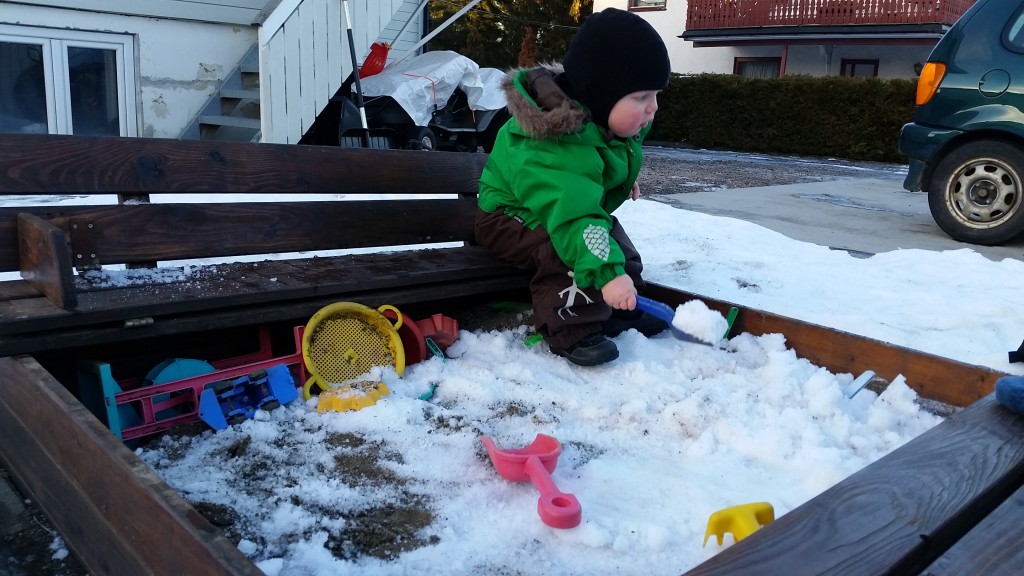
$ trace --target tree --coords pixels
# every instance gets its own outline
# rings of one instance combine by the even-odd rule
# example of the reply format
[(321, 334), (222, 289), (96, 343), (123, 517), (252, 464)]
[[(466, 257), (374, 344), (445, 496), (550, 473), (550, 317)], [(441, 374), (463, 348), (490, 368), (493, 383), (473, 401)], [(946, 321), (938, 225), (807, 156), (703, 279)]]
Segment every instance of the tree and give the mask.
[(537, 59), (538, 51), (536, 41), (536, 34), (532, 26), (527, 26), (524, 30), (524, 36), (521, 44), (517, 63), (519, 67), (524, 68), (534, 67), (537, 63)]
[[(573, 18), (577, 22), (581, 19), (582, 13), (583, 8), (585, 3), (581, 0), (572, 0), (569, 11), (569, 16)], [(592, 0), (586, 4), (589, 4), (592, 8)]]
[[(427, 46), (427, 50), (452, 50), (471, 58), (482, 66), (505, 69), (519, 65), (521, 53), (526, 49), (535, 54), (533, 62), (555, 62), (561, 60), (583, 16), (593, 11), (593, 0), (483, 0), (440, 33)], [(429, 6), (430, 22), (427, 29), (433, 30), (464, 6), (468, 0), (431, 0)]]

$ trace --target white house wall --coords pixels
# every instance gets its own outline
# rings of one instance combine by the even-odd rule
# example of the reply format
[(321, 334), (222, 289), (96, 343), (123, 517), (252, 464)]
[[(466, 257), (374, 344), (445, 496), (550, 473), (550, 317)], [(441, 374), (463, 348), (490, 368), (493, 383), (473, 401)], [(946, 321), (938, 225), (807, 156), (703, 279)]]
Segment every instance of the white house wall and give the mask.
[[(686, 2), (682, 0), (666, 0), (666, 10), (637, 12), (636, 14), (647, 20), (663, 38), (669, 53), (672, 71), (681, 74), (693, 74), (707, 72), (732, 73), (734, 54), (732, 48), (694, 48), (693, 43), (677, 37), (685, 30), (686, 12)], [(627, 10), (628, 0), (594, 0), (594, 12), (610, 7)], [(624, 49), (629, 49), (628, 39), (623, 39)]]
[[(46, 7), (64, 8), (85, 11), (125, 15), (193, 20), (207, 22), (249, 25), (269, 0), (85, 0), (18, 0), (18, 3)], [(11, 2), (0, 2), (1, 6)], [(8, 8), (4, 6), (0, 11), (4, 11)]]
[[(840, 74), (842, 59), (878, 60), (878, 78), (916, 78), (915, 64), (925, 62), (932, 46), (874, 45), (794, 45), (789, 47), (786, 70), (786, 74), (806, 74), (819, 76)], [(779, 55), (779, 50), (776, 46), (774, 57)]]
[[(736, 57), (780, 57), (784, 54), (782, 45), (741, 47), (694, 47), (692, 42), (677, 37), (685, 31), (687, 2), (683, 0), (666, 0), (666, 9), (662, 11), (645, 11), (636, 13), (650, 22), (664, 39), (670, 58), (672, 71), (681, 74), (714, 73), (733, 73), (734, 63)], [(831, 65), (827, 67), (827, 47), (818, 45), (791, 45), (786, 56), (786, 74), (839, 75), (841, 59), (858, 59), (879, 60), (878, 78), (915, 78), (914, 63), (925, 62), (932, 46), (856, 45), (837, 45), (831, 47)], [(628, 9), (628, 0), (594, 0), (594, 12), (610, 7)], [(629, 49), (627, 41), (623, 49)]]
[(135, 36), (138, 77), (137, 103), (139, 136), (176, 139), (217, 90), (227, 74), (235, 67), (248, 49), (257, 41), (256, 27), (180, 21), (96, 13), (4, 3), (0, 9), (0, 23), (37, 27), (128, 34)]

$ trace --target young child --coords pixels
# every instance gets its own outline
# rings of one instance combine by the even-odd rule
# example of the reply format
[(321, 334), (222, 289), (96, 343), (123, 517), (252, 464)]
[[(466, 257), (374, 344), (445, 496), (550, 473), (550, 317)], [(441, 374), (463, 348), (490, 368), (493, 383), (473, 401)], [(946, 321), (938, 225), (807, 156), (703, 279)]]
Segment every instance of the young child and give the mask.
[(477, 242), (511, 264), (534, 273), (530, 283), (536, 327), (554, 353), (580, 366), (594, 366), (615, 360), (618, 349), (608, 338), (633, 327), (648, 336), (666, 329), (667, 324), (635, 309), (637, 290), (643, 288), (641, 258), (612, 212), (628, 198), (637, 199), (640, 192), (636, 180), (642, 164), (642, 143), (657, 109), (657, 94), (667, 86), (671, 68), (665, 44), (650, 24), (631, 12), (608, 8), (589, 17), (574, 38), (560, 68), (541, 67), (514, 71), (502, 82), (512, 118), (501, 128), (480, 180), (479, 210), (475, 228)]

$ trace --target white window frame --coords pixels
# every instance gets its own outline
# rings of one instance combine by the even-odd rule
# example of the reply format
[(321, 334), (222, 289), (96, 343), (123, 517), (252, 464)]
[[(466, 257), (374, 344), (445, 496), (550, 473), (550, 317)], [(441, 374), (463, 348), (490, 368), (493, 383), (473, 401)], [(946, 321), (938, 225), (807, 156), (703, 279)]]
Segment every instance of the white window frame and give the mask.
[(628, 10), (633, 11), (664, 10), (667, 8), (667, 0), (628, 0)]
[[(761, 78), (768, 79), (781, 77), (782, 73), (782, 59), (779, 57), (735, 57), (733, 74), (751, 78)], [(775, 76), (764, 77), (746, 76), (741, 73), (744, 64), (775, 64)]]
[(6, 25), (0, 24), (0, 42), (33, 44), (41, 47), (44, 61), (48, 128), (49, 134), (72, 134), (71, 101), (67, 49), (71, 47), (112, 50), (116, 53), (116, 69), (118, 89), (119, 136), (138, 137), (137, 89), (135, 57), (135, 37), (128, 34), (103, 33)]

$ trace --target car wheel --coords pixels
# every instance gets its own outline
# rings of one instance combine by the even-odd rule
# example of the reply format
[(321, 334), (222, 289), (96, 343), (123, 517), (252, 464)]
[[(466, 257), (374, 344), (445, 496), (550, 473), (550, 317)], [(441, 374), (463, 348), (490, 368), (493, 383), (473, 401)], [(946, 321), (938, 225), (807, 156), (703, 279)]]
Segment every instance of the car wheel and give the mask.
[(937, 164), (932, 177), (928, 195), (930, 211), (938, 226), (951, 237), (960, 241), (984, 245), (998, 245), (1010, 240), (1024, 231), (1024, 199), (1021, 194), (1024, 189), (1024, 151), (1007, 143), (989, 140), (968, 143), (950, 153)]
[(410, 141), (413, 148), (425, 151), (436, 151), (438, 146), (438, 140), (436, 134), (429, 127), (415, 127), (412, 131)]

